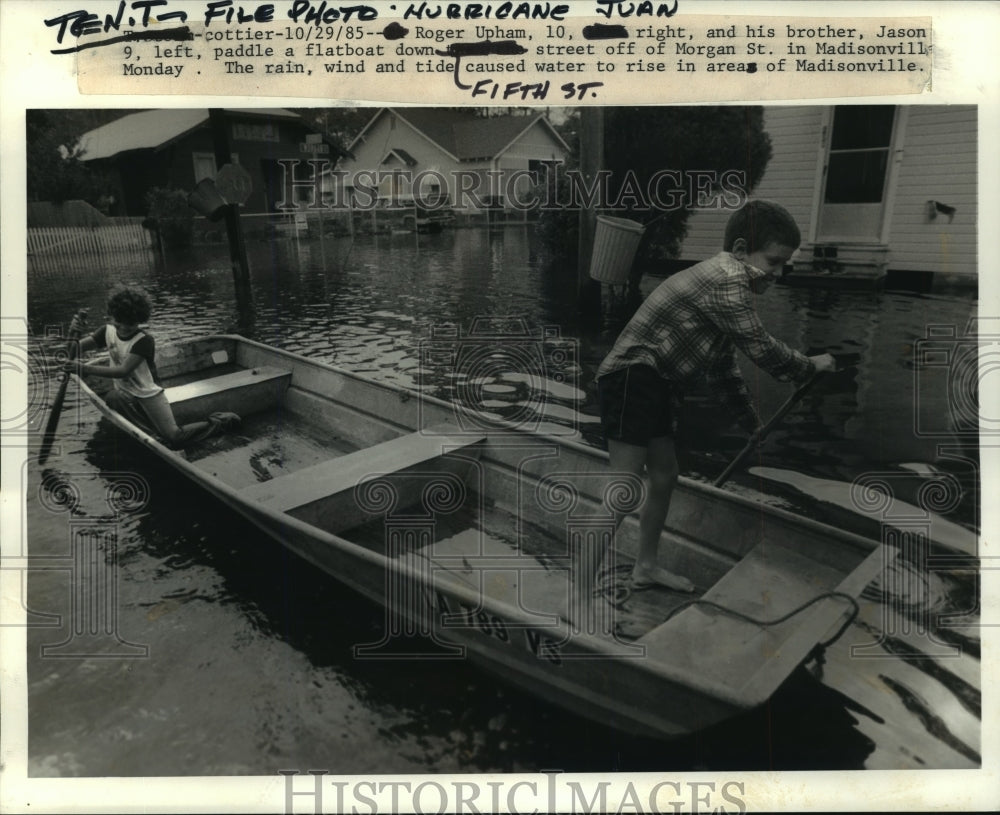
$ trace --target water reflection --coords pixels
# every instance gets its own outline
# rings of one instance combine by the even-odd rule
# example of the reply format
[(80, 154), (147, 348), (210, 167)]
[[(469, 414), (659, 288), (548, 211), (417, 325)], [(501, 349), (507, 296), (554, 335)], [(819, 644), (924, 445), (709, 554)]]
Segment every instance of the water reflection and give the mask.
[[(595, 416), (591, 374), (613, 339), (614, 330), (579, 325), (574, 303), (575, 280), (567, 271), (545, 264), (528, 228), (514, 227), (498, 230), (451, 230), (435, 235), (369, 236), (251, 242), (248, 247), (258, 315), (255, 339), (399, 383), (414, 385), (422, 346), (440, 324), (455, 323), (466, 333), (476, 317), (517, 317), (534, 333), (552, 324), (573, 342), (578, 368), (559, 372), (574, 395), (567, 400), (548, 383), (538, 382), (557, 403)], [(849, 473), (889, 463), (938, 462), (942, 456), (939, 446), (950, 442), (947, 370), (912, 370), (913, 346), (923, 338), (930, 323), (952, 323), (964, 329), (971, 303), (964, 298), (777, 287), (758, 302), (768, 328), (793, 346), (814, 354), (826, 350), (858, 362), (820, 385), (769, 440), (763, 464), (785, 466), (850, 481)], [(174, 258), (162, 269), (127, 258), (111, 258), (85, 270), (71, 268), (33, 276), (29, 290), (29, 315), (33, 332), (41, 335), (47, 326), (63, 324), (79, 306), (89, 306), (93, 315), (102, 315), (104, 294), (113, 283), (127, 279), (147, 286), (156, 302), (152, 330), (161, 343), (196, 333), (224, 331), (232, 326), (232, 285), (227, 251), (220, 244)], [(686, 440), (695, 457), (691, 464), (710, 469), (720, 434), (731, 423), (706, 394), (694, 393)], [(749, 363), (744, 368), (765, 417), (788, 396), (788, 387), (762, 376)], [(455, 369), (427, 370), (418, 384), (444, 397), (453, 394)], [(917, 435), (906, 417), (918, 402), (941, 431), (937, 436)], [(525, 399), (537, 397), (523, 383), (509, 381)]]
[[(114, 709), (124, 687), (160, 700), (179, 730), (144, 725), (150, 748), (127, 756), (107, 740), (86, 760), (76, 755), (81, 774), (241, 772), (269, 773), (277, 766), (313, 766), (316, 755), (330, 756), (339, 772), (391, 771), (642, 770), (970, 766), (979, 758), (979, 644), (973, 628), (941, 630), (939, 639), (963, 647), (963, 660), (942, 664), (919, 659), (920, 637), (885, 639), (896, 660), (864, 674), (850, 658), (832, 654), (820, 671), (824, 685), (803, 669), (761, 710), (678, 742), (652, 744), (595, 727), (496, 682), (465, 664), (379, 663), (354, 660), (351, 646), (379, 638), (384, 613), (287, 553), (116, 433), (71, 392), (67, 408), (79, 410), (78, 437), (66, 444), (62, 464), (71, 472), (141, 471), (151, 482), (150, 505), (124, 527), (120, 547), (127, 617), (154, 639), (159, 673), (138, 680), (102, 675), (103, 686), (62, 687), (58, 705), (32, 708), (33, 750), (40, 761), (69, 731), (58, 723), (85, 692)], [(615, 337), (613, 328), (580, 325), (575, 309), (573, 271), (547, 265), (528, 228), (249, 243), (257, 315), (256, 339), (384, 380), (474, 402), (496, 415), (558, 423), (597, 443), (593, 372)], [(931, 323), (966, 324), (969, 298), (777, 288), (759, 301), (763, 320), (776, 335), (808, 353), (827, 351), (852, 357), (858, 364), (820, 383), (768, 441), (755, 464), (773, 473), (793, 473), (796, 486), (746, 471), (732, 487), (778, 494), (785, 505), (849, 527), (851, 510), (802, 492), (802, 475), (843, 488), (868, 471), (897, 473), (897, 498), (914, 504), (921, 481), (914, 465), (955, 468), (966, 491), (947, 517), (957, 525), (976, 524), (975, 459), (960, 459), (950, 434), (946, 371), (912, 369), (913, 349)], [(151, 329), (159, 343), (227, 330), (233, 323), (233, 289), (227, 249), (213, 245), (157, 265), (153, 257), (106, 257), (100, 262), (31, 273), (28, 320), (36, 336), (84, 306), (103, 316), (105, 293), (116, 281), (135, 281), (150, 290), (155, 306)], [(561, 330), (514, 366), (509, 342), (494, 363), (484, 354), (480, 369), (456, 370), (455, 356), (434, 360), (424, 353), (441, 325), (456, 325), (463, 335), (482, 317), (520, 320), (533, 337), (553, 325)], [(684, 420), (685, 470), (694, 477), (712, 478), (743, 445), (711, 395), (694, 391)], [(978, 586), (970, 572), (934, 573), (919, 597), (898, 598), (890, 581), (881, 587), (898, 607), (912, 614), (962, 613), (978, 608)], [(744, 370), (766, 417), (786, 399), (789, 387)], [(32, 539), (59, 541), (66, 527), (28, 501)], [(942, 432), (918, 437), (909, 418), (918, 399)], [(882, 628), (877, 615), (852, 628), (853, 642), (870, 641)], [(200, 687), (226, 688), (210, 705), (190, 702)], [(169, 754), (181, 728), (200, 735)], [(84, 745), (90, 722), (81, 720), (69, 739)], [(47, 665), (31, 668), (36, 688), (48, 681)], [(224, 768), (204, 757), (230, 755)], [(118, 756), (113, 773), (103, 755)]]

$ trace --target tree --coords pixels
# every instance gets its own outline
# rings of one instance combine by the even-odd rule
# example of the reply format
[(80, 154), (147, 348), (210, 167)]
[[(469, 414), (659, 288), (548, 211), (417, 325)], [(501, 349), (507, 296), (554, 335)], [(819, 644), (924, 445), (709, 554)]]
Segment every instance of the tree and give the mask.
[(134, 111), (124, 110), (49, 110), (31, 109), (26, 112), (27, 197), (31, 201), (49, 201), (60, 203), (67, 200), (82, 199), (96, 205), (100, 198), (113, 190), (107, 178), (84, 162), (78, 144), (80, 136), (87, 131)]
[(291, 108), (293, 112), (299, 114), (305, 124), (324, 136), (340, 155), (346, 155), (350, 144), (372, 117), (378, 109), (354, 107), (338, 107), (334, 108)]
[[(631, 170), (644, 191), (649, 180), (658, 170), (670, 169), (681, 173), (676, 206), (665, 211), (649, 210), (634, 205), (634, 198), (623, 197), (627, 216), (649, 224), (643, 252), (649, 260), (676, 257), (686, 233), (688, 220), (693, 209), (699, 206), (698, 185), (710, 199), (713, 193), (720, 193), (720, 182), (726, 172), (742, 176), (744, 198), (757, 186), (772, 155), (771, 141), (763, 125), (763, 107), (697, 107), (655, 108), (621, 107), (606, 110), (605, 167), (613, 173), (612, 191), (619, 190)], [(731, 206), (740, 205), (734, 197)]]
[[(605, 137), (604, 168), (611, 173), (607, 181), (607, 199), (598, 203), (601, 209), (648, 225), (636, 264), (639, 268), (645, 263), (677, 257), (691, 212), (699, 205), (696, 185), (706, 194), (721, 193), (720, 184), (726, 172), (743, 179), (742, 198), (760, 182), (772, 152), (770, 139), (764, 128), (762, 107), (610, 107), (605, 110)], [(577, 217), (575, 209), (545, 213), (540, 225), (543, 234), (561, 242), (562, 251), (571, 251), (576, 245)], [(571, 148), (578, 148), (579, 115), (575, 111), (556, 127)], [(661, 182), (659, 203), (670, 204), (666, 208), (658, 207), (656, 197), (649, 195), (649, 183), (656, 173), (666, 170), (673, 172)], [(726, 204), (736, 206), (738, 196), (729, 194)], [(566, 179), (561, 180), (561, 195), (568, 195)], [(566, 164), (571, 167), (576, 158)]]

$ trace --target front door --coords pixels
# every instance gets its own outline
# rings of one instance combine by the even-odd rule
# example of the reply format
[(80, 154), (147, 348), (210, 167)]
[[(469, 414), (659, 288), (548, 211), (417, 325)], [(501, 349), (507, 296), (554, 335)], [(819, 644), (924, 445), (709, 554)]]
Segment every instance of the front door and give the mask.
[(828, 139), (819, 214), (817, 238), (818, 242), (878, 242), (881, 236), (885, 211), (887, 183), (896, 127), (897, 107), (889, 105), (844, 105), (833, 108), (831, 125), (827, 128)]

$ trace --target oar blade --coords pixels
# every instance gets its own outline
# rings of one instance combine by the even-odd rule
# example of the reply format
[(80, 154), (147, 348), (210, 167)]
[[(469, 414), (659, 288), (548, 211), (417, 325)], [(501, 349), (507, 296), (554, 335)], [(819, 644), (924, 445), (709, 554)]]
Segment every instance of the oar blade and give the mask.
[[(42, 437), (38, 458), (38, 464), (43, 465), (47, 460), (53, 445), (70, 377), (69, 373), (64, 372), (49, 414)], [(68, 333), (68, 354), (70, 362), (75, 358), (78, 347), (77, 341), (81, 333), (80, 329), (86, 320), (87, 310), (82, 308), (76, 314), (73, 320), (71, 328)]]

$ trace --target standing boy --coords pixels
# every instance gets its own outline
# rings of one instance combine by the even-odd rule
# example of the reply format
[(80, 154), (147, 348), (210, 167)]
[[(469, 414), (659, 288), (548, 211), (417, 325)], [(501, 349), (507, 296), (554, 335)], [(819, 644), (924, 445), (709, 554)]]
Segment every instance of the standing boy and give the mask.
[(674, 442), (677, 412), (684, 388), (704, 377), (747, 432), (754, 432), (761, 424), (737, 365), (736, 348), (779, 381), (803, 381), (815, 373), (836, 368), (830, 354), (807, 357), (768, 334), (755, 311), (755, 298), (769, 287), (801, 243), (799, 230), (790, 214), (778, 204), (755, 200), (734, 213), (726, 227), (722, 253), (668, 278), (645, 300), (623, 331), (597, 373), (603, 427), (612, 470), (647, 477), (647, 495), (640, 512), (639, 548), (631, 583), (636, 590), (659, 584), (677, 591), (694, 591), (694, 585), (686, 578), (657, 566), (659, 541), (679, 472)]

